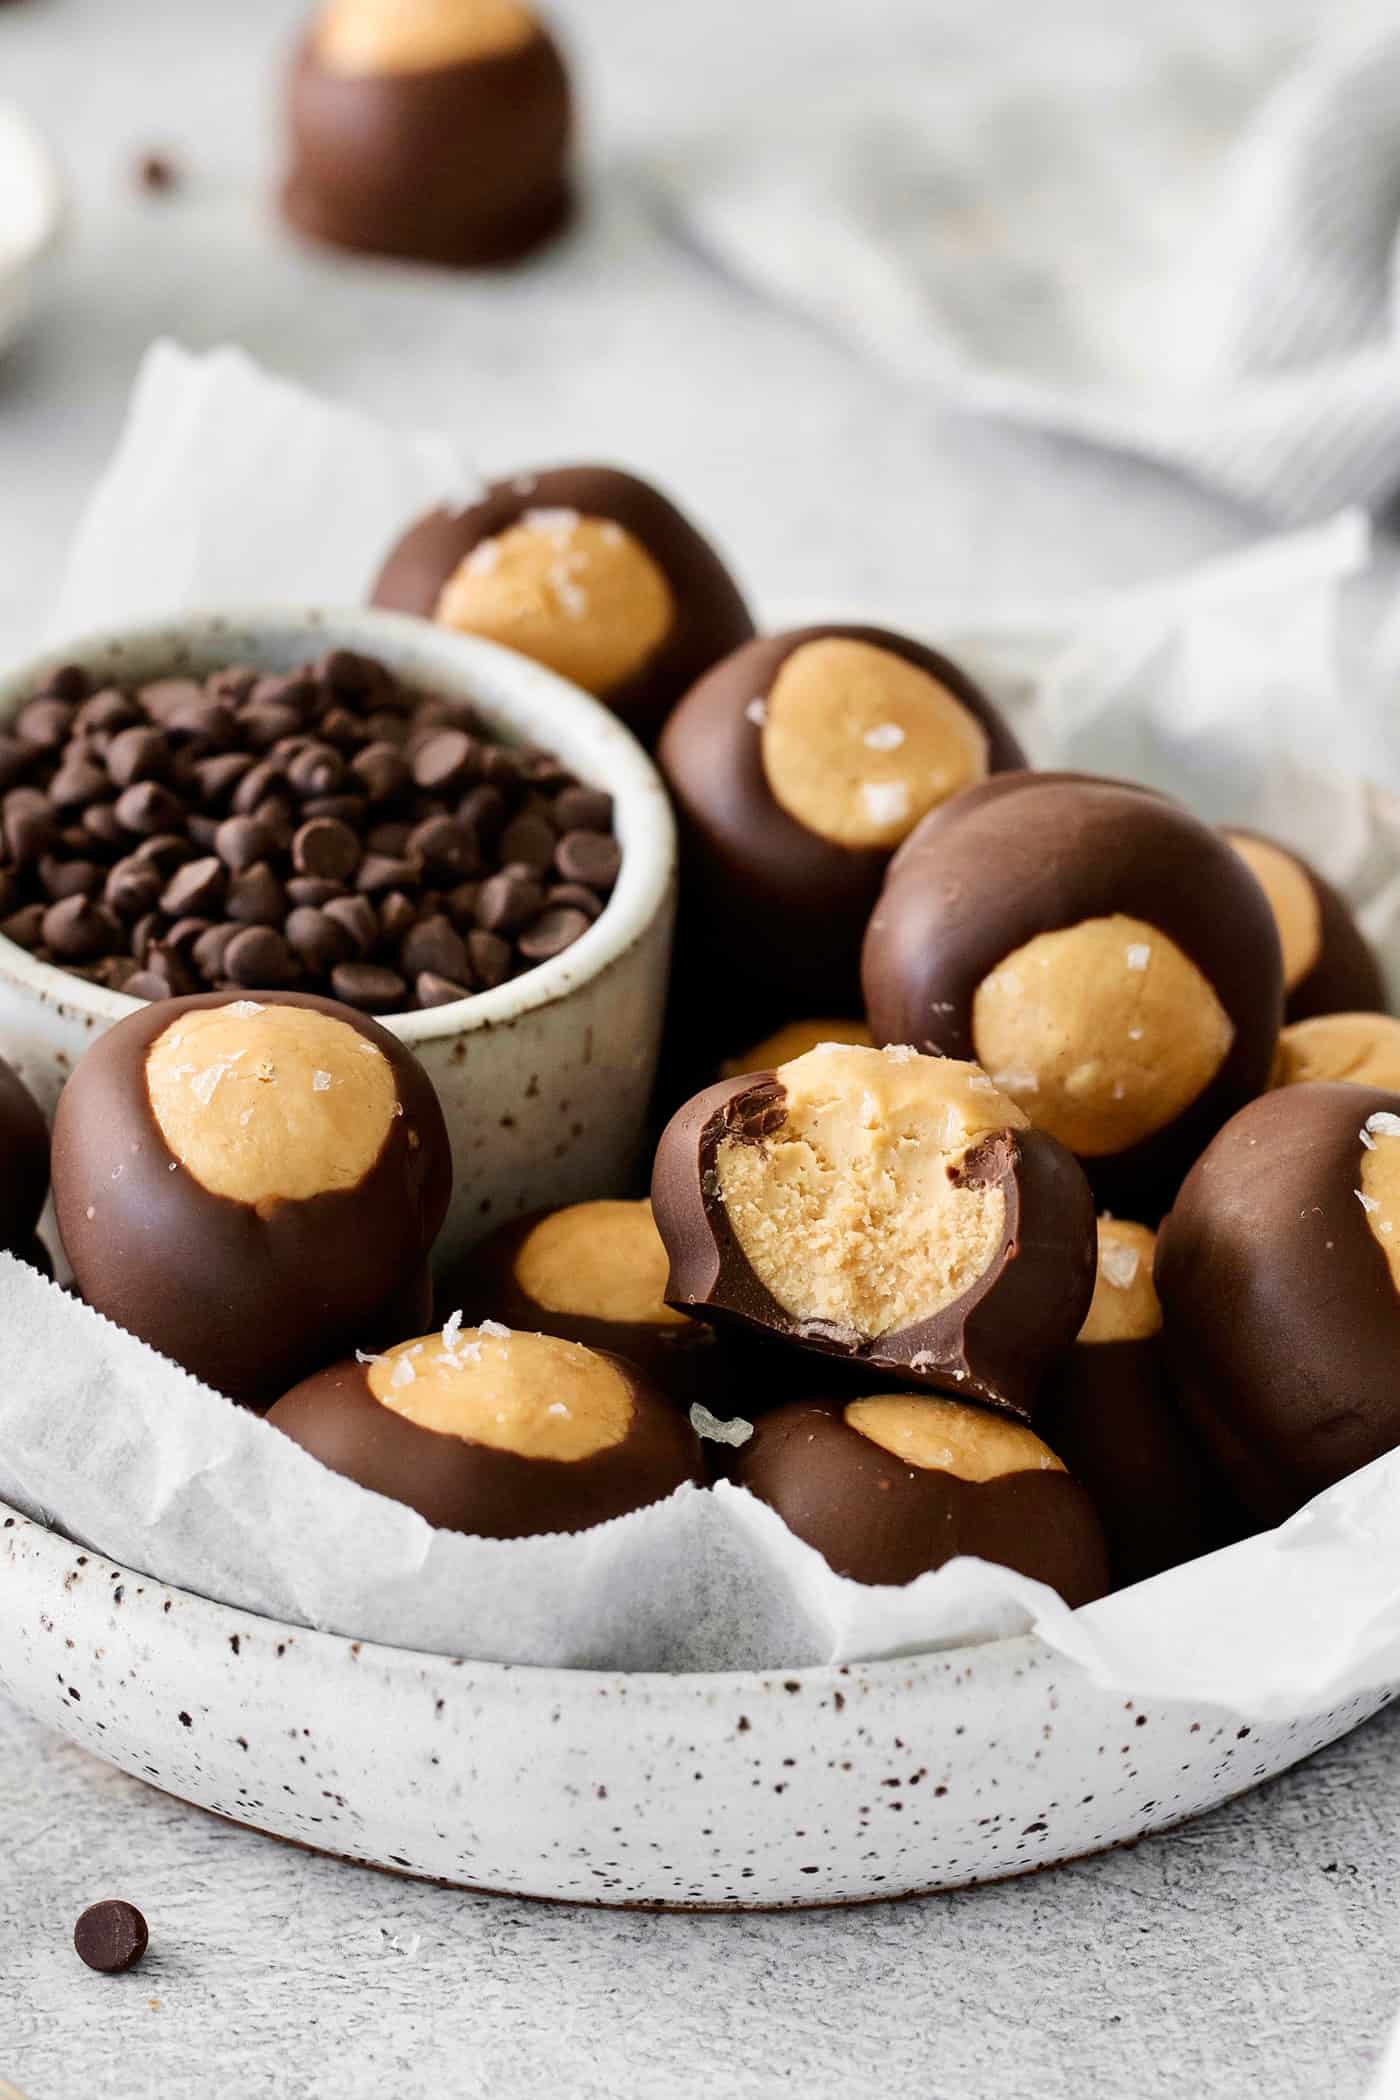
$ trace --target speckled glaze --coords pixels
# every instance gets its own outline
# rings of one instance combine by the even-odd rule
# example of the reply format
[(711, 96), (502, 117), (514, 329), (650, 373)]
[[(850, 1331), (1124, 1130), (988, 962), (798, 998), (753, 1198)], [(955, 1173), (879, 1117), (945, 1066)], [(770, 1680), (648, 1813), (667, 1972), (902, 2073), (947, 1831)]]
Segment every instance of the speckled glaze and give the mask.
[[(675, 839), (669, 804), (655, 769), (614, 715), (564, 680), (516, 653), (403, 616), (369, 611), (312, 611), (196, 615), (127, 633), (78, 639), (0, 677), (0, 722), (9, 717), (54, 663), (75, 660), (116, 679), (208, 671), (234, 661), (283, 672), (334, 646), (374, 654), (408, 683), (470, 699), (502, 737), (547, 746), (584, 779), (613, 793), (624, 864), (615, 890), (600, 918), (573, 947), (514, 981), (461, 1002), (385, 1020), (424, 1062), (441, 1098), (453, 1146), (455, 1190), (436, 1258), (446, 1262), (500, 1222), (536, 1209), (626, 1191), (632, 1175), (657, 1052), (674, 911)], [(0, 1047), (50, 1115), (66, 1075), (94, 1036), (139, 1004), (39, 961), (0, 936)]]
[(1136, 1704), (1097, 1688), (1033, 1637), (885, 1663), (771, 1673), (677, 1676), (560, 1671), (467, 1663), (290, 1628), (183, 1593), (95, 1556), (0, 1506), (0, 1684), (39, 1719), (121, 1769), (237, 1822), (366, 1864), (493, 1892), (612, 1905), (735, 1908), (869, 1901), (1007, 1877), (1139, 1838), (1194, 1816), (1286, 1769), (1389, 1703), (1389, 1690), (1289, 1724), (1256, 1726), (1219, 1709)]

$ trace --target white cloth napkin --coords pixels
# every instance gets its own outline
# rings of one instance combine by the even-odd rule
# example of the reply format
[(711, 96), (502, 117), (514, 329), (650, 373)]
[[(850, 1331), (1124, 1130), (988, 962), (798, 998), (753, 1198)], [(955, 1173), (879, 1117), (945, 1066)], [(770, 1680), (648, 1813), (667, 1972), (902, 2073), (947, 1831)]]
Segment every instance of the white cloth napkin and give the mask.
[(1400, 489), (1400, 345), (1391, 278), (1400, 211), (1400, 24), (1392, 9), (1337, 0), (1318, 39), (1298, 51), (1164, 26), (1155, 40), (1118, 34), (1031, 40), (994, 71), (935, 49), (748, 112), (667, 157), (657, 176), (689, 239), (774, 300), (840, 332), (908, 379), (966, 408), (1151, 456), (1285, 521), (1312, 521), (1353, 503), (1375, 510)]

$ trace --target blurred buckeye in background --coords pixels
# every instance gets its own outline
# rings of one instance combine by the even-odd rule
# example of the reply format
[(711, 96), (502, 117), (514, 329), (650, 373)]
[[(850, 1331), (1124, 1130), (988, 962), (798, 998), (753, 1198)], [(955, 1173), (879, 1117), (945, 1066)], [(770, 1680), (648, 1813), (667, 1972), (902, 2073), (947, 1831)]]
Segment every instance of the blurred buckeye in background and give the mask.
[(283, 194), (284, 215), (299, 232), (336, 246), (452, 266), (486, 266), (514, 262), (554, 233), (568, 217), (571, 199), (568, 167), (572, 119), (570, 83), (559, 49), (533, 13), (515, 0), (325, 0), (296, 55), (289, 86), (290, 166)]
[(584, 465), (526, 472), (488, 487), (479, 501), (461, 510), (434, 510), (407, 530), (389, 553), (373, 590), (373, 603), (503, 644), (540, 662), (607, 704), (645, 741), (650, 741), (679, 697), (714, 661), (753, 635), (753, 622), (737, 587), (713, 549), (666, 497), (646, 483), (617, 469)]
[(1088, 1184), (1072, 1157), (973, 1066), (914, 1053), (832, 1045), (765, 1073), (748, 1074), (705, 1090), (672, 1117), (657, 1151), (651, 1189), (656, 1222), (671, 1261), (667, 1301), (683, 1310), (1030, 1417), (1039, 1372), (1050, 1357), (1073, 1340), (1090, 1305), (1094, 1275), (1094, 1210)]
[(829, 1399), (793, 1402), (759, 1419), (733, 1464), (733, 1478), (774, 1509), (792, 1532), (821, 1554), (835, 1571), (866, 1584), (902, 1585), (964, 1553), (1003, 1565), (1050, 1585), (1073, 1607), (1091, 1601), (1109, 1587), (1103, 1535), (1088, 1494), (1041, 1439), (1022, 1424), (949, 1398), (889, 1393), (845, 1402)]
[(1285, 1027), (1280, 1036), (1270, 1083), (1276, 1087), (1331, 1080), (1400, 1091), (1400, 1021), (1379, 1012), (1336, 1012), (1316, 1016)]
[(118, 1023), (88, 1049), (60, 1097), (54, 1132), (53, 1177), (58, 1226), (81, 1293), (90, 1305), (236, 1401), (263, 1408), (306, 1372), (358, 1346), (399, 1338), (406, 1320), (422, 1321), (425, 1264), (447, 1208), (452, 1180), (448, 1139), (436, 1093), (418, 1061), (390, 1032), (356, 1010), (306, 994), (210, 994), (150, 1004)]
[(1214, 1130), (1268, 1082), (1283, 1009), (1280, 941), (1264, 890), (1224, 839), (1168, 798), (1141, 786), (1078, 775), (1021, 772), (985, 782), (927, 817), (895, 858), (866, 935), (862, 967), (868, 1016), (875, 1039), (976, 1059), (1036, 1125), (1075, 1152), (1107, 1207), (1155, 1219)]
[(746, 980), (785, 1013), (858, 1008), (860, 941), (891, 856), (920, 820), (959, 791), (1026, 759), (991, 702), (957, 665), (920, 643), (877, 627), (809, 627), (748, 643), (715, 667), (685, 698), (666, 724), (657, 755), (683, 824), (683, 945), (705, 953), (711, 967)]
[(1224, 835), (1263, 887), (1276, 920), (1282, 947), (1285, 989), (1285, 1021), (1291, 1023), (1334, 1012), (1386, 1010), (1387, 998), (1379, 963), (1343, 895), (1300, 855), (1261, 833), (1229, 826)]
[(1091, 1496), (1107, 1538), (1115, 1587), (1131, 1584), (1201, 1554), (1220, 1541), (1219, 1491), (1213, 1487), (1199, 1450), (1173, 1398), (1163, 1335), (1162, 1311), (1153, 1282), (1155, 1234), (1140, 1224), (1101, 1216), (1098, 1226), (1098, 1273), (1091, 1307), (1073, 1347), (1053, 1366), (1044, 1383), (1036, 1409), (1036, 1426)]
[(404, 1504), (438, 1527), (495, 1539), (578, 1531), (662, 1499), (685, 1482), (703, 1479), (698, 1439), (686, 1419), (630, 1364), (553, 1336), (514, 1333), (495, 1321), (471, 1329), (451, 1320), (440, 1333), (402, 1343), (379, 1357), (339, 1363), (302, 1382), (273, 1406), (267, 1420), (334, 1471)]
[(1204, 1445), (1242, 1504), (1264, 1523), (1282, 1521), (1314, 1495), (1400, 1443), (1400, 1092), (1340, 1083), (1305, 1083), (1272, 1092), (1249, 1104), (1223, 1128), (1189, 1174), (1159, 1236), (1155, 1275), (1179, 1392)]
[(647, 1200), (598, 1200), (540, 1213), (500, 1229), (441, 1277), (437, 1297), (445, 1318), (458, 1309), (469, 1324), (489, 1317), (511, 1328), (551, 1335), (627, 1359), (679, 1405), (703, 1399), (715, 1374), (715, 1332), (665, 1304), (668, 1259)]

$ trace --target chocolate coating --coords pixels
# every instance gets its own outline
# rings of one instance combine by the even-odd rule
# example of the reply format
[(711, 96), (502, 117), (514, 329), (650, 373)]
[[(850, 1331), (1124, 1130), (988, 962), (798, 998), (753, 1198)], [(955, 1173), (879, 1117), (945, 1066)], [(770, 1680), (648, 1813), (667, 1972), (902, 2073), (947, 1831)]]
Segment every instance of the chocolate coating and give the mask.
[(1318, 1015), (1352, 1011), (1387, 1011), (1389, 1002), (1378, 959), (1357, 923), (1347, 899), (1313, 865), (1294, 850), (1263, 834), (1238, 826), (1227, 827), (1226, 837), (1256, 841), (1285, 855), (1300, 872), (1314, 895), (1318, 916), (1318, 944), (1316, 957), (1304, 975), (1286, 989), (1284, 1019), (1287, 1024)]
[(600, 1353), (624, 1359), (678, 1405), (686, 1409), (694, 1402), (712, 1398), (722, 1351), (713, 1329), (702, 1322), (614, 1318), (603, 1311), (559, 1310), (531, 1296), (519, 1274), (518, 1260), (534, 1229), (554, 1212), (542, 1210), (504, 1227), (473, 1248), (439, 1279), (436, 1299), (443, 1320), (459, 1311), (469, 1327), (489, 1317), (515, 1330), (553, 1335)]
[(0, 1180), (0, 1247), (31, 1260), (30, 1245), (48, 1192), (50, 1155), (49, 1132), (42, 1114), (26, 1086), (7, 1062), (0, 1058), (0, 1159), (4, 1159)]
[(1192, 1161), (1226, 1118), (1267, 1084), (1282, 1013), (1282, 962), (1277, 930), (1263, 891), (1225, 841), (1171, 799), (1139, 786), (1080, 774), (1006, 774), (967, 791), (923, 820), (894, 858), (864, 942), (862, 973), (870, 1026), (879, 1043), (907, 1042), (958, 1058), (974, 1057), (973, 1006), (979, 987), (1004, 959), (1039, 936), (1117, 914), (1139, 920), (1167, 937), (1202, 976), (1234, 1028), (1231, 1042), (1212, 1079), (1164, 1126), (1117, 1152), (1084, 1158), (1084, 1168), (1104, 1205), (1137, 1217), (1158, 1217)]
[(1249, 1104), (1223, 1128), (1189, 1174), (1160, 1232), (1155, 1273), (1180, 1395), (1211, 1458), (1244, 1506), (1265, 1523), (1282, 1521), (1320, 1491), (1400, 1443), (1400, 1293), (1357, 1193), (1365, 1125), (1373, 1115), (1400, 1116), (1400, 1094), (1343, 1083), (1308, 1083), (1272, 1092)]
[(871, 1338), (838, 1332), (786, 1310), (759, 1279), (734, 1232), (720, 1194), (715, 1162), (722, 1139), (761, 1134), (785, 1099), (779, 1073), (745, 1075), (707, 1088), (684, 1106), (669, 1122), (656, 1153), (652, 1184), (653, 1210), (672, 1265), (667, 1300), (679, 1309), (756, 1332), (1030, 1419), (1038, 1378), (1047, 1360), (1077, 1334), (1093, 1293), (1095, 1208), (1087, 1182), (1069, 1152), (1042, 1132), (1009, 1128), (982, 1142), (963, 1163), (962, 1180), (1000, 1186), (1005, 1202), (1004, 1227), (992, 1260), (964, 1293), (928, 1320)]
[(283, 212), (293, 228), (315, 240), (349, 249), (462, 268), (513, 263), (553, 235), (568, 218), (571, 206), (568, 163), (572, 122), (571, 90), (564, 61), (554, 40), (541, 29), (519, 48), (418, 72), (346, 74), (326, 68), (317, 54), (314, 31), (303, 40), (294, 60), (287, 93), (291, 159), (282, 197)]
[(569, 511), (614, 522), (639, 543), (664, 574), (674, 602), (672, 626), (642, 667), (599, 697), (645, 741), (650, 741), (677, 700), (713, 662), (753, 635), (753, 621), (737, 587), (714, 550), (664, 495), (634, 476), (610, 467), (583, 465), (534, 471), (492, 484), (478, 502), (461, 511), (435, 510), (414, 524), (390, 550), (371, 595), (375, 605), (434, 619), (444, 585), (473, 550), (522, 522), (528, 512)]
[(418, 1425), (383, 1405), (370, 1390), (369, 1367), (352, 1360), (335, 1365), (300, 1383), (275, 1404), (266, 1419), (328, 1468), (413, 1509), (434, 1527), (503, 1540), (553, 1532), (578, 1532), (665, 1498), (682, 1483), (704, 1481), (698, 1441), (688, 1422), (632, 1366), (619, 1359), (606, 1359), (627, 1380), (634, 1403), (630, 1426), (622, 1442), (585, 1458), (567, 1461), (521, 1455)]
[(227, 991), (149, 1005), (125, 1018), (90, 1047), (61, 1096), (54, 1129), (54, 1195), (59, 1228), (80, 1292), (89, 1304), (236, 1401), (262, 1409), (306, 1372), (347, 1350), (388, 1340), (384, 1330), (411, 1315), (428, 1252), (445, 1215), (451, 1187), (450, 1149), (435, 1090), (416, 1059), (389, 1031), (357, 1011), (308, 995), (259, 993), (256, 1007), (299, 1007), (332, 1018), (374, 1045), (388, 1062), (400, 1108), (370, 1169), (353, 1185), (259, 1207), (213, 1192), (176, 1159), (155, 1118), (147, 1077), (147, 1056), (180, 1016), (228, 1006), (247, 996)]
[(974, 1555), (1043, 1581), (1075, 1607), (1104, 1594), (1109, 1581), (1103, 1537), (1089, 1497), (1072, 1475), (1062, 1470), (1015, 1470), (989, 1480), (965, 1480), (951, 1472), (910, 1465), (847, 1424), (841, 1400), (795, 1401), (758, 1420), (752, 1439), (739, 1450), (733, 1473), (738, 1482), (772, 1507), (794, 1533), (820, 1553), (835, 1571), (867, 1584), (903, 1585), (963, 1554)]
[(799, 822), (778, 802), (764, 767), (762, 720), (754, 717), (789, 658), (806, 645), (827, 640), (855, 641), (899, 659), (939, 682), (986, 733), (990, 772), (1025, 766), (1025, 754), (989, 700), (957, 664), (907, 637), (875, 627), (814, 626), (748, 642), (711, 669), (670, 716), (656, 753), (680, 816), (682, 832), (682, 950), (698, 951), (695, 966), (757, 982), (778, 1011), (804, 1007), (837, 1012), (858, 1000), (861, 941), (894, 848), (844, 846)]

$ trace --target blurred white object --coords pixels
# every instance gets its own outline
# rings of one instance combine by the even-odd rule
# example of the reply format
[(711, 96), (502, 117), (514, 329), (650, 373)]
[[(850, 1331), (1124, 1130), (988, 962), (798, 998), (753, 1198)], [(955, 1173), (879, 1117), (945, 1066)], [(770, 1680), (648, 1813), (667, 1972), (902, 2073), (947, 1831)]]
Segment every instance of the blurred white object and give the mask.
[(839, 83), (701, 141), (661, 174), (690, 235), (721, 262), (782, 303), (838, 328), (916, 383), (977, 411), (1150, 456), (1288, 521), (1317, 521), (1350, 504), (1375, 509), (1400, 490), (1400, 352), (1392, 270), (1400, 219), (1400, 30), (1392, 11), (1341, 1), (1330, 30), (1283, 66), (1279, 46), (1232, 47), (1229, 38), (1144, 40), (1105, 28), (1090, 37), (1029, 38), (994, 71), (940, 51)]
[(42, 137), (14, 105), (0, 101), (0, 351), (17, 335), (31, 312), (43, 266), (61, 231), (65, 210), (64, 186), (58, 163)]

